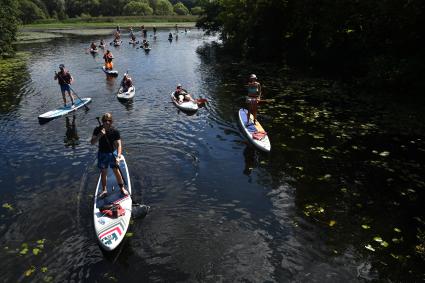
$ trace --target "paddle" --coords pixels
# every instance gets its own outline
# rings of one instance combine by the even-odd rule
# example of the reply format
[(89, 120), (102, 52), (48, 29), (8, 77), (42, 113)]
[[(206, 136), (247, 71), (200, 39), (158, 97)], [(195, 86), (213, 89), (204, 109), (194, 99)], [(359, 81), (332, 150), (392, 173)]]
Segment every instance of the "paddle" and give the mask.
[[(112, 154), (113, 154), (116, 159), (117, 157), (114, 153), (114, 149), (111, 145), (108, 138), (106, 136), (105, 138), (110, 149), (111, 151), (112, 149)], [(127, 182), (126, 181), (119, 165), (117, 167), (122, 179), (123, 179), (124, 184), (127, 186)], [(101, 124), (100, 117), (96, 117), (97, 120), (99, 124), (99, 127), (103, 128), (103, 125)]]
[[(75, 91), (75, 90), (71, 88), (70, 84), (66, 84), (68, 85), (70, 89), (80, 101), (83, 101), (78, 95)], [(61, 75), (55, 71), (55, 75), (57, 75), (59, 77), (65, 82), (65, 81)], [(88, 106), (85, 103), (84, 106), (87, 111), (90, 110)]]
[(195, 101), (198, 105), (207, 103), (209, 101), (207, 99), (203, 98), (197, 98), (199, 99), (195, 99)]

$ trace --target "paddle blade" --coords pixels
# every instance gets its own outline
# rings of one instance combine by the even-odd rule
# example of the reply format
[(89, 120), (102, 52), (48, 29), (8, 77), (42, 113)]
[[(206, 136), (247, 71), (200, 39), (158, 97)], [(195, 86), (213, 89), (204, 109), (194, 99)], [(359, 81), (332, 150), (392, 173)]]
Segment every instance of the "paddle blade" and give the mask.
[(196, 103), (199, 104), (204, 104), (208, 102), (207, 99), (203, 98), (200, 98), (196, 100)]

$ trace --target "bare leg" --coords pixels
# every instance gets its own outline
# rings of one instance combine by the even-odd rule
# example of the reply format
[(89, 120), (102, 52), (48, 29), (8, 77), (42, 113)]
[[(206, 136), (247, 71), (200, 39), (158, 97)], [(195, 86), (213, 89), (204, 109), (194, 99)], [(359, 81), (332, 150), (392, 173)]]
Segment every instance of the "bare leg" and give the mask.
[(66, 105), (66, 98), (65, 93), (63, 90), (62, 94), (64, 105), (65, 107)]
[(127, 195), (128, 193), (126, 189), (124, 188), (124, 184), (123, 177), (118, 169), (119, 168), (113, 168), (113, 171), (115, 175), (117, 182), (120, 187), (121, 191), (124, 195)]
[(72, 105), (74, 105), (74, 98), (71, 91), (68, 91), (68, 94), (71, 100)]
[(105, 169), (101, 169), (101, 179), (102, 187), (102, 191), (105, 192), (107, 191), (106, 187), (107, 183), (107, 170), (108, 170), (106, 167)]

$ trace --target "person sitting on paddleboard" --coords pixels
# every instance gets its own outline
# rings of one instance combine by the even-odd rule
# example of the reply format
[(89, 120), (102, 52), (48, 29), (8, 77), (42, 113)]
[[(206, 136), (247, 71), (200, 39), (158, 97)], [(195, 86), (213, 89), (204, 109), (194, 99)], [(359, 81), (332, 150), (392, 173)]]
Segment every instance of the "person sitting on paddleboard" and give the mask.
[(98, 153), (98, 167), (101, 171), (102, 193), (97, 197), (101, 198), (107, 196), (107, 180), (108, 166), (112, 169), (115, 175), (116, 179), (121, 191), (123, 195), (128, 195), (128, 191), (124, 188), (124, 181), (122, 176), (118, 167), (121, 159), (122, 147), (120, 135), (119, 131), (115, 129), (112, 125), (112, 115), (109, 113), (105, 113), (102, 117), (102, 126), (95, 127), (91, 140), (91, 144), (93, 145), (97, 143), (99, 144)]
[(105, 61), (105, 67), (107, 70), (111, 70), (113, 69), (113, 65), (112, 61), (114, 58), (112, 52), (109, 51), (111, 50), (107, 50), (104, 55), (103, 58)]
[(149, 40), (148, 42), (145, 38), (143, 41), (143, 44), (142, 44), (144, 48), (149, 48)]
[(131, 35), (131, 39), (134, 43), (136, 40), (136, 38), (134, 34)]
[(102, 47), (106, 46), (105, 45), (103, 38), (102, 40), (101, 38), (99, 46)]
[(251, 74), (248, 81), (247, 90), (248, 94), (247, 99), (247, 109), (248, 107), (247, 120), (249, 124), (250, 118), (250, 114), (252, 114), (254, 119), (254, 123), (256, 122), (257, 112), (257, 105), (259, 100), (261, 96), (261, 85), (257, 80), (257, 78), (255, 74)]
[(183, 89), (181, 84), (178, 84), (174, 93), (174, 96), (179, 103), (181, 103), (184, 101), (194, 101), (191, 96), (187, 91), (188, 90)]
[(124, 76), (122, 80), (121, 85), (123, 88), (123, 92), (127, 92), (129, 89), (129, 88), (133, 86), (132, 80), (130, 76), (128, 74), (124, 74)]
[(95, 42), (92, 42), (90, 46), (91, 49), (93, 50), (97, 50), (97, 44), (96, 46)]
[(71, 107), (73, 108), (75, 107), (74, 103), (74, 99), (71, 92), (70, 85), (72, 83), (73, 79), (71, 75), (65, 68), (64, 64), (60, 64), (59, 66), (60, 70), (59, 72), (55, 72), (54, 80), (58, 80), (58, 82), (60, 86), (64, 104), (64, 107), (66, 107), (66, 92), (68, 92), (72, 105)]

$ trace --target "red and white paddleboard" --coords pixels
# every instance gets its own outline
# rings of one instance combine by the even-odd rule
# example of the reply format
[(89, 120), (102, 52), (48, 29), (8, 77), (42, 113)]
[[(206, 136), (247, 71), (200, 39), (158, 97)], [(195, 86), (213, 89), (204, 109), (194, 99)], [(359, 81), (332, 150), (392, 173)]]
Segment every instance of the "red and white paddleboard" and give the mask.
[[(131, 185), (130, 178), (126, 162), (123, 155), (120, 162), (120, 168), (127, 185), (126, 188), (129, 193), (130, 194), (126, 196), (122, 194), (117, 182), (116, 178), (111, 168), (108, 168), (107, 183), (107, 196), (99, 199), (99, 194), (102, 192), (101, 177), (99, 176), (94, 198), (94, 203), (93, 214), (95, 233), (101, 247), (107, 251), (112, 251), (121, 243), (124, 238), (130, 224), (132, 204), (131, 193)], [(116, 218), (110, 217), (101, 212), (100, 208), (111, 204), (118, 204), (125, 210), (125, 214)]]

